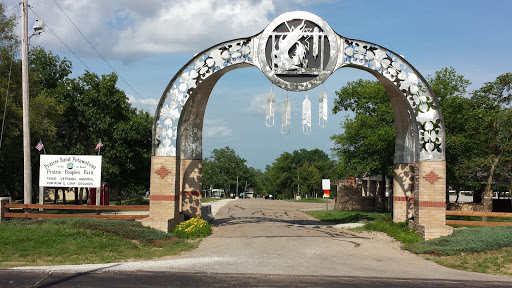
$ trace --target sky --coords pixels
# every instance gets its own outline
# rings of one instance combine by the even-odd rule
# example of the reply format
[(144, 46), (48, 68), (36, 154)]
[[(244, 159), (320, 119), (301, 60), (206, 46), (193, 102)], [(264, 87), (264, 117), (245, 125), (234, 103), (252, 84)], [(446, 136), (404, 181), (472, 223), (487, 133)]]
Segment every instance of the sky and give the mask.
[[(375, 43), (405, 57), (425, 78), (445, 67), (452, 67), (471, 82), (470, 90), (477, 89), (504, 73), (512, 71), (512, 1), (506, 0), (477, 1), (473, 0), (386, 1), (376, 0), (359, 1), (347, 0), (169, 0), (29, 0), (29, 28), (37, 19), (45, 21), (47, 28), (43, 34), (31, 38), (30, 46), (39, 46), (73, 62), (73, 77), (77, 77), (87, 70), (100, 75), (115, 72), (120, 76), (118, 87), (126, 93), (133, 106), (154, 114), (159, 100), (170, 80), (196, 54), (224, 41), (252, 36), (261, 32), (271, 21), (282, 13), (299, 10), (311, 12), (323, 19), (341, 36)], [(281, 134), (281, 106), (287, 91), (274, 87), (277, 108), (275, 127), (265, 126), (265, 104), (272, 83), (255, 67), (233, 70), (222, 77), (213, 90), (206, 109), (203, 133), (203, 156), (208, 158), (213, 150), (229, 146), (252, 167), (263, 170), (283, 153), (301, 149), (320, 149), (332, 156), (333, 144), (329, 137), (343, 132), (340, 125), (349, 113), (331, 114), (336, 92), (347, 83), (361, 78), (375, 80), (369, 73), (352, 68), (343, 68), (335, 72), (325, 81), (323, 88), (327, 94), (329, 111), (327, 127), (321, 128), (318, 124), (318, 100), (322, 85), (307, 92), (312, 104), (313, 126), (310, 135), (303, 134), (301, 120), (301, 104), (305, 97), (305, 92), (288, 92), (292, 105), (291, 132), (287, 135)], [(18, 13), (19, 0), (3, 0), (10, 15)]]

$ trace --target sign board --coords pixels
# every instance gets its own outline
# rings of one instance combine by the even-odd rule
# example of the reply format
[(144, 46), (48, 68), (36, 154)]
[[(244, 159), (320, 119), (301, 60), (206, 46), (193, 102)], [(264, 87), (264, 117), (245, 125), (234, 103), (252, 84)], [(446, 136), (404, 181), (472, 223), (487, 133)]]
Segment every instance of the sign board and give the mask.
[(66, 155), (40, 155), (40, 166), (39, 187), (101, 187), (101, 182), (102, 156)]
[(330, 190), (330, 179), (322, 179), (322, 190)]

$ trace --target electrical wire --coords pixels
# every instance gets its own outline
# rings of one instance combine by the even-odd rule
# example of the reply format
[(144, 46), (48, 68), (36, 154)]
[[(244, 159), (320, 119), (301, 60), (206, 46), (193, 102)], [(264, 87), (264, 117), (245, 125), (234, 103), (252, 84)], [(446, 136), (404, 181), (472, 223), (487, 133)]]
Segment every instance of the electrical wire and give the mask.
[[(51, 27), (46, 24), (45, 23), (45, 27), (49, 29), (56, 38), (72, 53), (89, 71), (93, 71), (82, 61), (83, 60), (71, 50), (57, 35), (51, 28)], [(32, 9), (33, 8), (29, 6), (30, 10), (40, 19), (43, 19)]]
[(75, 24), (67, 14), (61, 7), (57, 2), (56, 0), (53, 0), (54, 2), (57, 6), (68, 19), (77, 30), (87, 42), (93, 49), (109, 67), (113, 70), (126, 85), (142, 100), (147, 104), (152, 107), (156, 109), (156, 106), (153, 105), (148, 102), (146, 98), (142, 97), (116, 70), (101, 54), (87, 38)]

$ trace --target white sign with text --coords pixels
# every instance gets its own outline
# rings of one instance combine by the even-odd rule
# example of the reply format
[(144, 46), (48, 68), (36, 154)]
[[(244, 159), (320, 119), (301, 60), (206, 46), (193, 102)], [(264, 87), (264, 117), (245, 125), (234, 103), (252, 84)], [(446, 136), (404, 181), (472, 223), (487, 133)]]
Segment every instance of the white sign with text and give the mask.
[(40, 155), (40, 167), (39, 186), (44, 187), (101, 187), (102, 156), (66, 155)]
[(322, 179), (322, 189), (325, 190), (330, 190), (330, 179)]

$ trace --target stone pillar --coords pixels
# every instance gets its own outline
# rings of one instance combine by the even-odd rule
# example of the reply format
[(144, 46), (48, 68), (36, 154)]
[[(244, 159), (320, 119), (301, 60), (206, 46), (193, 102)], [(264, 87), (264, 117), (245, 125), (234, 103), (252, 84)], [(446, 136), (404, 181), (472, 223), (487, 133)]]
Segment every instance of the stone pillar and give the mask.
[(413, 164), (405, 163), (397, 163), (394, 165), (393, 188), (393, 222), (405, 222), (412, 218), (414, 209), (413, 203), (414, 177), (414, 168)]
[(179, 163), (177, 157), (169, 156), (152, 156), (151, 161), (150, 190), (150, 212), (149, 217), (141, 220), (142, 224), (165, 232), (171, 232), (175, 225), (183, 221), (183, 217), (180, 217), (179, 210), (179, 174), (180, 176)]
[(201, 217), (201, 200), (202, 196), (201, 192), (202, 186), (202, 160), (181, 160), (182, 182), (182, 188), (181, 193), (182, 197), (181, 206), (181, 212), (186, 215), (190, 217)]
[(414, 194), (414, 204), (415, 208), (414, 219), (414, 227), (419, 233), (423, 235), (426, 240), (433, 239), (443, 236), (449, 235), (453, 233), (453, 228), (446, 225), (446, 161), (418, 161), (417, 165), (416, 182), (418, 186)]

